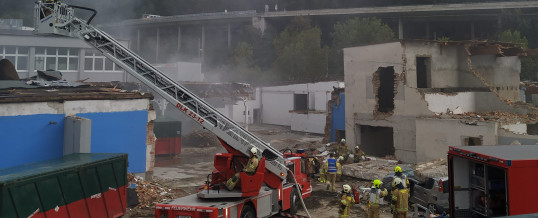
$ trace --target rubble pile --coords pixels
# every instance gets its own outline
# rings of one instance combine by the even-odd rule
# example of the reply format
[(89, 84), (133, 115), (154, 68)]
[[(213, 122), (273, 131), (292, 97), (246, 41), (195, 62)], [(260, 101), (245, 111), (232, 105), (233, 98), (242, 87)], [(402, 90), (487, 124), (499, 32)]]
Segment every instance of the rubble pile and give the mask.
[(468, 112), (460, 114), (450, 114), (451, 118), (464, 119), (469, 119), (479, 121), (497, 121), (505, 123), (514, 123), (518, 122), (525, 123), (530, 123), (538, 121), (538, 113), (524, 114), (520, 114), (512, 113), (501, 111), (494, 111), (492, 112)]
[(386, 175), (394, 172), (394, 167), (397, 165), (402, 166), (402, 164), (398, 164), (397, 161), (393, 160), (375, 159), (370, 160), (352, 164), (347, 164), (342, 166), (342, 171), (343, 175), (352, 177), (372, 181), (370, 180), (381, 179)]
[(194, 132), (183, 137), (182, 138), (182, 145), (188, 147), (210, 147), (219, 146), (220, 144), (217, 137), (212, 133), (210, 131), (204, 130), (194, 130)]
[(132, 184), (136, 184), (135, 190), (136, 190), (139, 202), (139, 204), (135, 207), (140, 208), (148, 208), (153, 207), (157, 203), (172, 199), (179, 197), (179, 196), (171, 190), (158, 183), (145, 180), (143, 178), (135, 176), (132, 174), (128, 174), (128, 180)]
[(427, 178), (435, 178), (444, 177), (448, 176), (448, 169), (447, 160), (445, 159), (439, 159), (437, 160), (425, 163), (419, 164), (416, 166), (415, 174), (415, 178), (421, 181), (423, 181)]

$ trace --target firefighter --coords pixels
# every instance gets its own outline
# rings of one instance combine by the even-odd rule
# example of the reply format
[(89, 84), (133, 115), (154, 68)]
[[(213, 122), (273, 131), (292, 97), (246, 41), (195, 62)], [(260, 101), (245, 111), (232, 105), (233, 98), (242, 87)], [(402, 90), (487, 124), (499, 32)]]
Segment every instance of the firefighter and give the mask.
[(335, 184), (337, 169), (337, 162), (335, 158), (334, 157), (334, 153), (332, 153), (331, 152), (330, 157), (327, 161), (327, 172), (326, 176), (327, 180), (327, 188), (325, 189), (329, 190), (329, 187), (332, 187), (332, 191), (335, 191)]
[(355, 202), (353, 194), (351, 190), (353, 189), (348, 184), (344, 184), (346, 185), (343, 185), (343, 190), (341, 194), (341, 198), (339, 210), (338, 212), (339, 218), (349, 218), (350, 216), (350, 211), (352, 206)]
[(316, 172), (316, 166), (315, 159), (314, 157), (310, 157), (308, 160), (308, 175), (310, 179), (313, 179)]
[(327, 181), (326, 176), (327, 178), (328, 163), (326, 160), (322, 165), (320, 171), (320, 176), (319, 181), (322, 183), (326, 183)]
[(404, 187), (403, 182), (400, 178), (395, 178), (393, 182), (394, 185), (395, 183), (395, 189), (390, 193), (392, 194), (391, 201), (391, 209), (394, 218), (406, 218), (407, 216), (408, 206), (409, 190)]
[(344, 158), (344, 157), (341, 156), (337, 159), (336, 168), (337, 166), (336, 181), (341, 182), (342, 180), (342, 166)]
[(383, 204), (383, 197), (385, 197), (388, 193), (389, 192), (385, 189), (381, 190), (381, 186), (382, 182), (381, 181), (377, 179), (373, 181), (373, 184), (370, 191), (368, 202), (368, 218), (378, 218), (380, 217), (379, 212), (380, 204)]
[(408, 188), (409, 186), (409, 181), (406, 175), (402, 173), (402, 171), (401, 167), (397, 166), (396, 166), (394, 171), (395, 173), (394, 178), (392, 183), (392, 187), (394, 190), (395, 186), (395, 179), (398, 178), (402, 181), (402, 186), (403, 184), (404, 188)]
[[(259, 162), (259, 161), (256, 155), (257, 155), (257, 148), (253, 147), (249, 150), (250, 154), (248, 162), (246, 166), (242, 170), (242, 172), (244, 172), (248, 174), (252, 174), (256, 172)], [(225, 185), (228, 190), (233, 190), (235, 186), (240, 179), (240, 172), (237, 172), (233, 177), (228, 180), (227, 181)]]
[(358, 162), (366, 160), (366, 158), (365, 153), (361, 150), (360, 149), (358, 145), (356, 146), (355, 147), (354, 154), (354, 158), (353, 162), (355, 163), (359, 163)]
[(344, 162), (346, 162), (349, 155), (349, 150), (346, 144), (346, 140), (342, 138), (337, 148), (337, 155), (340, 156), (344, 157)]

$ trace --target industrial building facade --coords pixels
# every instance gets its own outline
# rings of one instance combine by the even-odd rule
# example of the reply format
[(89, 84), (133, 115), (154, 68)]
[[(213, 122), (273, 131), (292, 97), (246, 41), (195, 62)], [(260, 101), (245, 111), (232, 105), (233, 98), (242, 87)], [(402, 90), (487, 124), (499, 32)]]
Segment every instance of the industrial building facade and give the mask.
[(20, 78), (28, 78), (36, 75), (36, 70), (42, 71), (51, 69), (61, 71), (63, 80), (72, 81), (83, 80), (93, 82), (116, 81), (128, 81), (127, 73), (118, 67), (104, 56), (79, 39), (54, 36), (41, 36), (33, 35), (31, 31), (27, 30), (5, 29), (0, 29), (0, 38), (3, 42), (0, 46), (0, 59), (9, 59), (15, 66)]

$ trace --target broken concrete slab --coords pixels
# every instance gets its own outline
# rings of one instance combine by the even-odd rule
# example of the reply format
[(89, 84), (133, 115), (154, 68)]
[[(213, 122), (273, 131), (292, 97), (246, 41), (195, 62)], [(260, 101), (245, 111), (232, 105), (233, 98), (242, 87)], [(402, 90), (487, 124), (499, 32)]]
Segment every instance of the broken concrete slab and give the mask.
[(359, 179), (369, 180), (371, 181), (377, 179), (381, 179), (388, 174), (394, 172), (394, 167), (398, 165), (399, 166), (407, 166), (413, 168), (408, 164), (398, 164), (398, 162), (394, 160), (387, 160), (378, 158), (376, 159), (362, 162), (358, 163), (343, 165), (342, 170), (343, 175), (348, 176)]
[(415, 178), (421, 181), (423, 181), (428, 178), (437, 178), (444, 177), (448, 176), (448, 167), (446, 159), (442, 158), (444, 159), (440, 159), (429, 162), (423, 163), (416, 166), (415, 174)]

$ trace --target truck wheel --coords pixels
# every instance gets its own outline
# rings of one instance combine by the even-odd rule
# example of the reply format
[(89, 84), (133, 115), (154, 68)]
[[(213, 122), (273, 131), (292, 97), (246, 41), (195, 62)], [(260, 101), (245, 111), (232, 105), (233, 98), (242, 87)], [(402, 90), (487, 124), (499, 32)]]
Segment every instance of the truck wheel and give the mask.
[(241, 213), (240, 218), (255, 218), (256, 216), (255, 212), (253, 207), (249, 205), (244, 205), (241, 211)]
[(436, 214), (437, 212), (437, 208), (435, 204), (428, 204), (428, 209), (430, 214)]
[(296, 188), (293, 188), (292, 191), (290, 198), (290, 207), (289, 212), (292, 214), (296, 214), (300, 206), (300, 197), (298, 192)]

